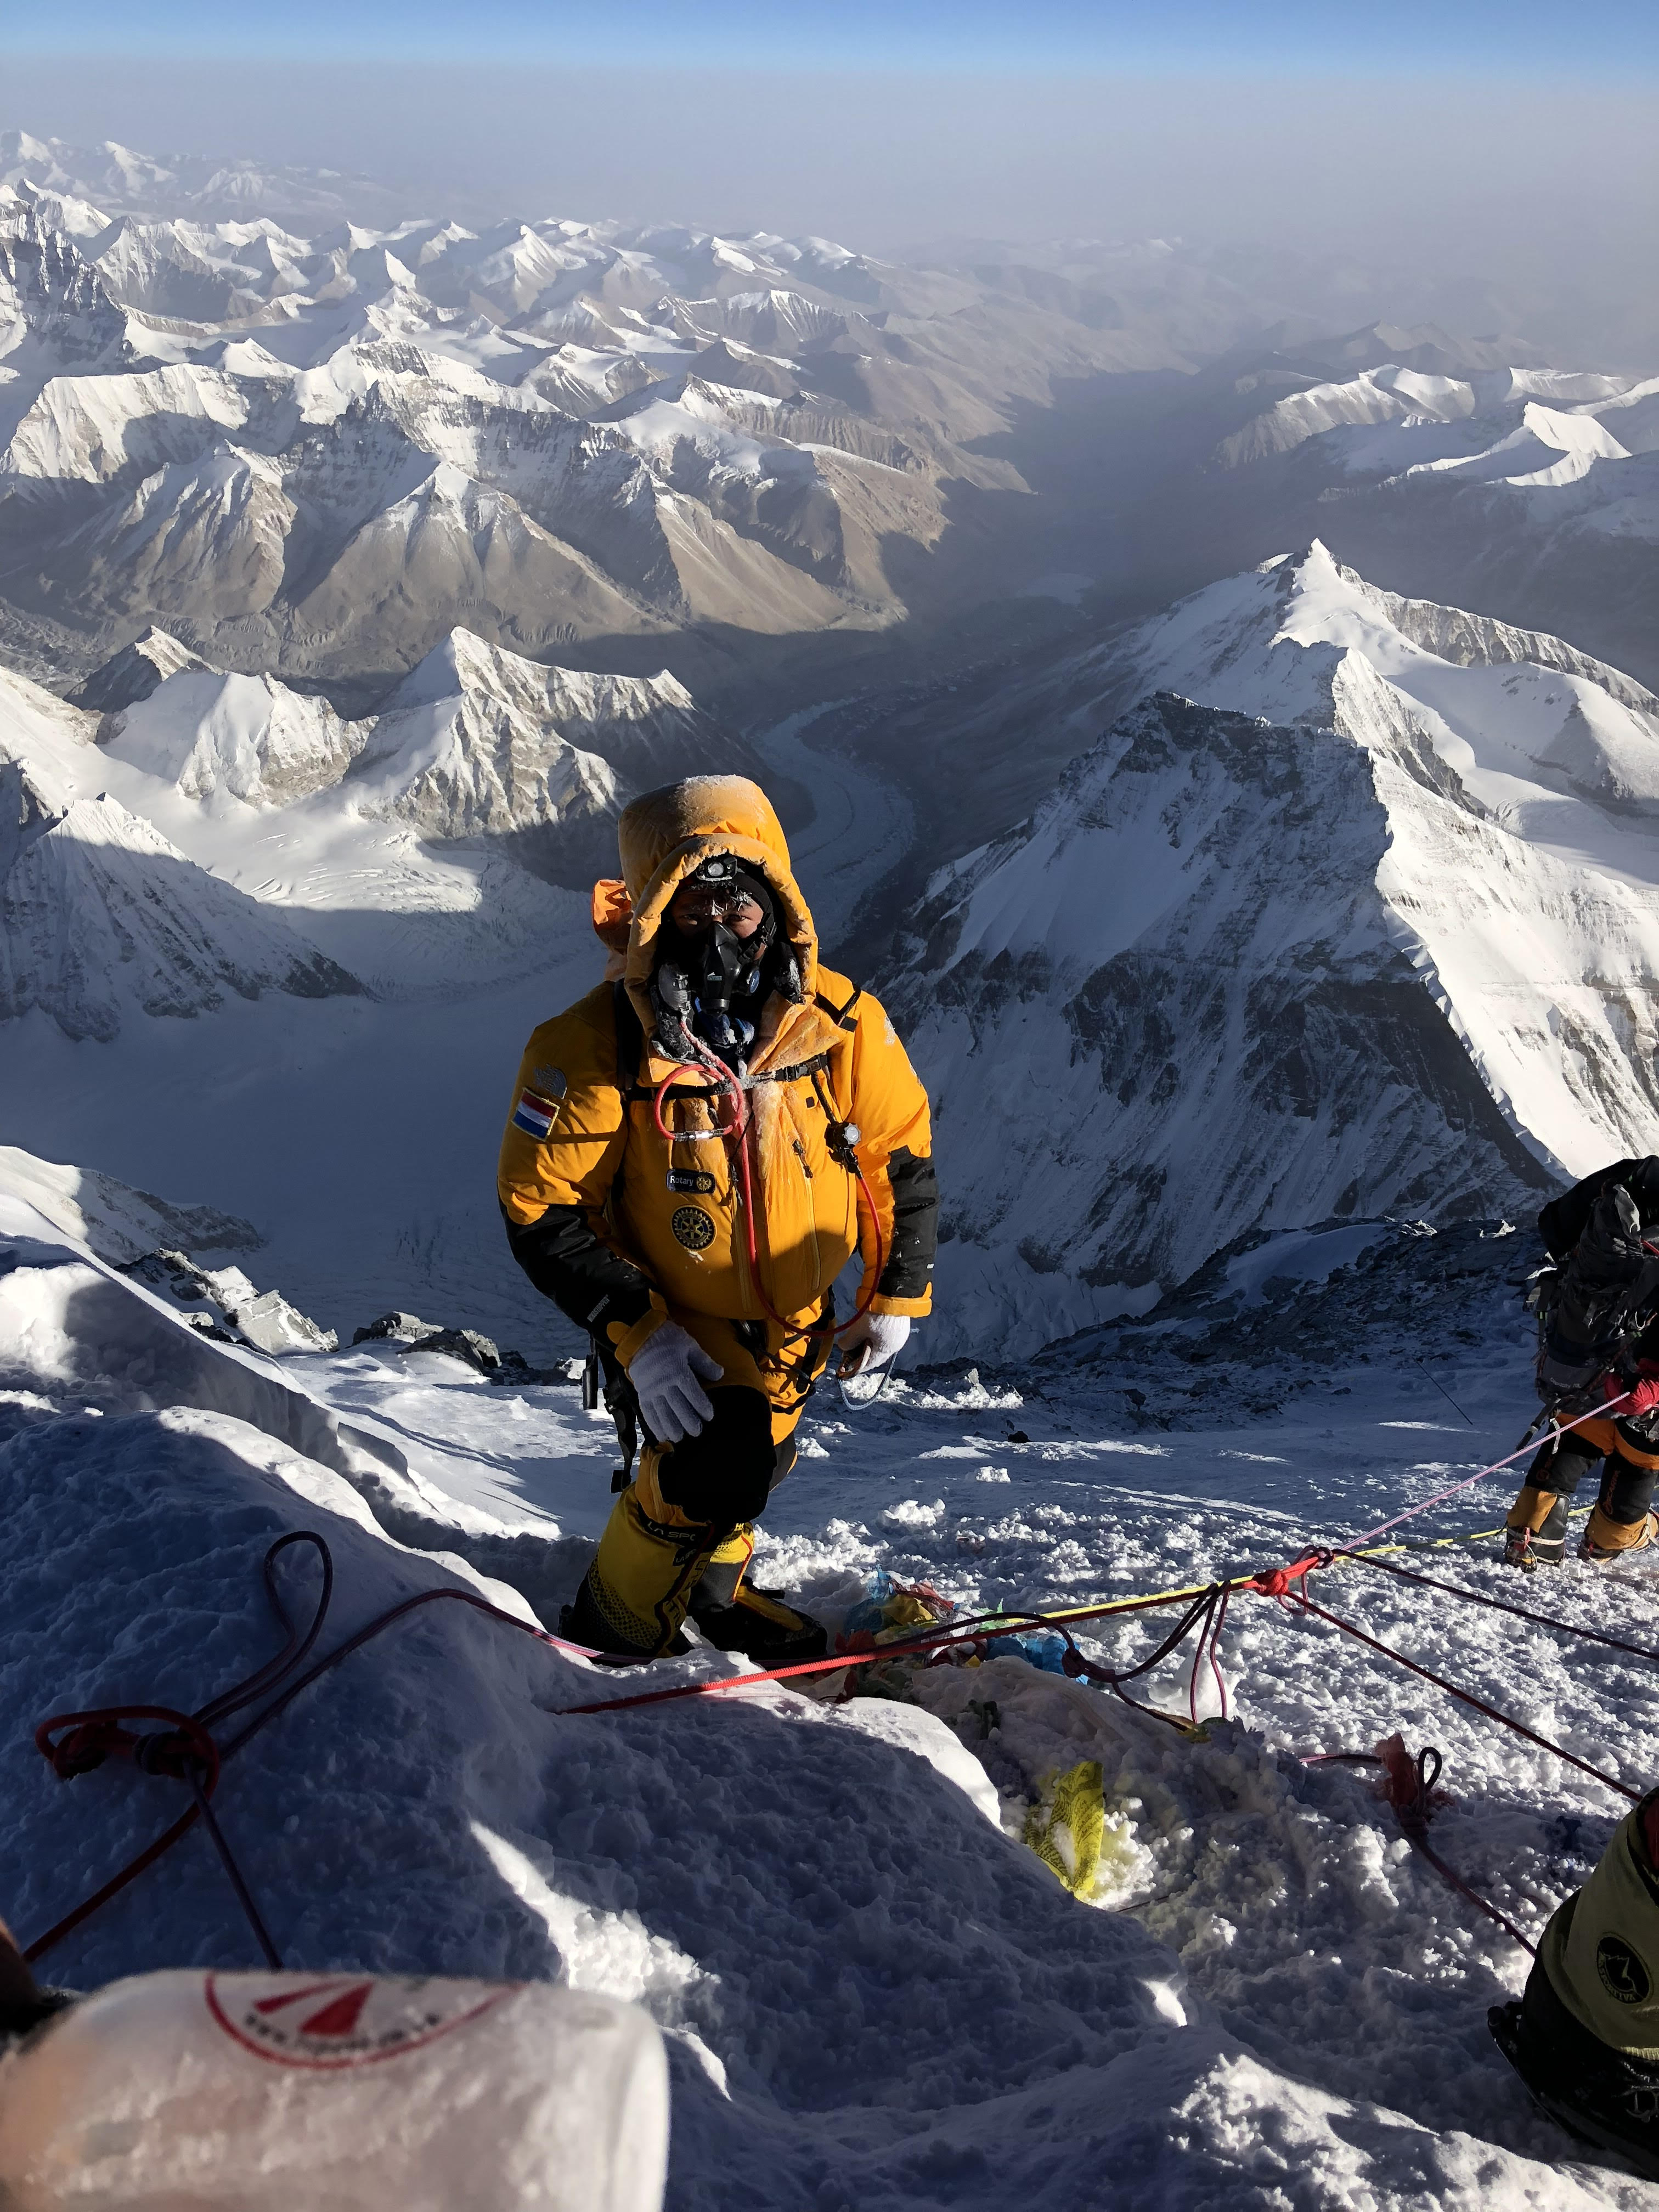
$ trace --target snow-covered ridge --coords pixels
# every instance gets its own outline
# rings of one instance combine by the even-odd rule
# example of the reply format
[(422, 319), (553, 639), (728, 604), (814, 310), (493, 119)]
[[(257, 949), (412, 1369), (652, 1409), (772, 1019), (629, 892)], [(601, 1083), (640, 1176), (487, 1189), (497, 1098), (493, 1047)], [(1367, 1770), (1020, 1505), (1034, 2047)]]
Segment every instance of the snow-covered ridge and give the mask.
[(332, 792), (334, 811), (362, 817), (398, 816), (427, 838), (459, 839), (547, 828), (580, 817), (613, 817), (636, 790), (672, 777), (677, 765), (735, 764), (746, 757), (671, 674), (635, 678), (545, 666), (456, 629), (392, 690), (376, 714), (355, 722), (340, 716), (324, 698), (296, 691), (270, 675), (246, 676), (211, 667), (155, 628), (89, 679), (76, 696), (87, 706), (106, 705), (96, 734), (101, 752), (225, 818), (231, 800), (258, 809), (283, 808), (310, 796)]
[(16, 1147), (0, 1145), (0, 1194), (33, 1207), (48, 1223), (115, 1266), (125, 1266), (167, 1245), (210, 1255), (256, 1250), (264, 1241), (254, 1224), (205, 1206), (175, 1203), (131, 1188), (100, 1171), (41, 1159)]

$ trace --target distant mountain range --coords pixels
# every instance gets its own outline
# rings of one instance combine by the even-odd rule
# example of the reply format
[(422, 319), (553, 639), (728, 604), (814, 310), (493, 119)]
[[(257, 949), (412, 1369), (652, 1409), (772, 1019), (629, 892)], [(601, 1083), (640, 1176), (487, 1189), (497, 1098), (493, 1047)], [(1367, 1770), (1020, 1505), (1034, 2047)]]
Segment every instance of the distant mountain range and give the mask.
[(1256, 294), (1206, 255), (1169, 245), (972, 249), (926, 267), (886, 262), (819, 238), (725, 237), (678, 226), (510, 220), (478, 232), (442, 216), (363, 219), (356, 181), (69, 147), (10, 133), (0, 155), (0, 650), (49, 684), (82, 677), (153, 623), (221, 666), (323, 683), (344, 711), (362, 712), (459, 625), (520, 655), (643, 674), (664, 665), (728, 696), (830, 635), (855, 659), (881, 640), (967, 623), (984, 639), (1032, 619), (1048, 574), (1064, 569), (1110, 601), (1183, 587), (1312, 532), (1399, 590), (1480, 605), (1532, 626), (1566, 626), (1641, 671), (1643, 611), (1656, 584), (1652, 379), (1589, 367), (1562, 374), (1528, 342), (1386, 325), (1322, 337), (1305, 314), (1274, 315), (1295, 283), (1273, 270)]

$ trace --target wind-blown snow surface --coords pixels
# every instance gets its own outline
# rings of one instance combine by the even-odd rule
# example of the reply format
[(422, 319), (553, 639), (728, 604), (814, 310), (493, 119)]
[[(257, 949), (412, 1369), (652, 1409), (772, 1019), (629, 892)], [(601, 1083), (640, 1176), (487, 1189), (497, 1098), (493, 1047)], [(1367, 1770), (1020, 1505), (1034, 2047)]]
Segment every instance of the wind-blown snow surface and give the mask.
[[(230, 1763), (218, 1802), (226, 1830), (289, 1964), (556, 1978), (643, 2002), (674, 2048), (673, 2208), (985, 2208), (1027, 2198), (1072, 2205), (1643, 2206), (1656, 2192), (1595, 2165), (1532, 2111), (1485, 2033), (1485, 2006), (1520, 1987), (1526, 1960), (1411, 1853), (1358, 1775), (1298, 1764), (1297, 1750), (1363, 1748), (1394, 1727), (1443, 1747), (1455, 1800), (1435, 1838), (1463, 1874), (1533, 1929), (1600, 1852), (1622, 1805), (1330, 1632), (1240, 1599), (1223, 1643), (1238, 1714), (1195, 1741), (1012, 1659), (914, 1675), (908, 1698), (830, 1704), (777, 1688), (605, 1717), (560, 1711), (622, 1692), (618, 1681), (457, 1607), (429, 1608), (347, 1660)], [(276, 1362), (207, 1341), (15, 1198), (0, 1197), (0, 1475), (7, 1515), (0, 1674), (14, 1718), (2, 1811), (13, 1924), (33, 1936), (172, 1817), (174, 1793), (122, 1767), (58, 1785), (28, 1741), (33, 1718), (117, 1697), (194, 1705), (262, 1662), (278, 1638), (258, 1582), (264, 1549), (286, 1529), (323, 1533), (338, 1577), (325, 1648), (417, 1589), (472, 1589), (526, 1620), (569, 1593), (606, 1506), (610, 1441), (568, 1391), (491, 1389), (451, 1360), (391, 1348)], [(809, 1417), (803, 1465), (773, 1504), (763, 1565), (833, 1620), (879, 1562), (972, 1604), (1083, 1601), (1291, 1554), (1305, 1534), (1347, 1531), (1496, 1453), (1526, 1384), (1502, 1237), (1425, 1273), (1438, 1247), (1372, 1224), (1371, 1291), (1474, 1341), (1443, 1370), (1474, 1432), (1408, 1370), (1413, 1334), (1368, 1340), (1389, 1372), (1271, 1356), (1256, 1379), (1288, 1389), (1288, 1403), (1240, 1414), (1242, 1368), (1211, 1403), (1234, 1410), (1212, 1428), (1142, 1348), (1157, 1424), (1127, 1427), (1079, 1372), (898, 1393), (857, 1418), (827, 1399)], [(1323, 1589), (1324, 1601), (1644, 1784), (1650, 1733), (1645, 1673), (1352, 1571)], [(252, 1941), (202, 1838), (194, 1835), (52, 1956), (52, 1971), (81, 1986), (159, 1964), (245, 1965)], [(1016, 1838), (1042, 1775), (1087, 1758), (1102, 1763), (1114, 1846), (1099, 1908), (1076, 1903)], [(1302, 1285), (1276, 1326), (1312, 1360), (1352, 1267), (1288, 1253), (1250, 1273), (1243, 1320), (1278, 1267)], [(1651, 1641), (1656, 1604), (1639, 1571), (1594, 1580), (1570, 1568), (1533, 1599)], [(653, 1683), (729, 1674), (732, 1662), (702, 1649)], [(1436, 1554), (1450, 1578), (1488, 1587), (1498, 1571), (1469, 1554)], [(315, 1575), (291, 1553), (283, 1588), (302, 1607)], [(1113, 1634), (1113, 1650), (1145, 1649), (1139, 1626)]]
[(1659, 702), (1632, 680), (1553, 639), (1373, 590), (1316, 545), (1304, 557), (1219, 584), (999, 700), (962, 734), (969, 762), (1018, 721), (1035, 753), (1073, 748), (1127, 702), (1154, 691), (1070, 767), (1030, 824), (941, 871), (908, 927), (906, 963), (889, 992), (936, 1097), (939, 1151), (953, 1232), (940, 1266), (943, 1344), (1026, 1352), (1087, 1320), (1144, 1305), (1247, 1227), (1295, 1227), (1349, 1213), (1491, 1212), (1535, 1204), (1550, 1181), (1659, 1144), (1654, 1000), (1659, 975), (1659, 892), (1645, 816), (1659, 790)]

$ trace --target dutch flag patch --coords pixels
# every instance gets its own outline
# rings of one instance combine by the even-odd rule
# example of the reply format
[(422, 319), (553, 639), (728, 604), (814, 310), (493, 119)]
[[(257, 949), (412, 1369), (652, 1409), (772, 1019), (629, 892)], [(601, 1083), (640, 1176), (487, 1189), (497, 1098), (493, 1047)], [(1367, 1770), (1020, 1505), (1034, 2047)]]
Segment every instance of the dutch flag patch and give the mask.
[(557, 1107), (539, 1097), (533, 1091), (526, 1090), (522, 1093), (512, 1118), (512, 1124), (538, 1140), (544, 1140), (550, 1133), (556, 1118)]

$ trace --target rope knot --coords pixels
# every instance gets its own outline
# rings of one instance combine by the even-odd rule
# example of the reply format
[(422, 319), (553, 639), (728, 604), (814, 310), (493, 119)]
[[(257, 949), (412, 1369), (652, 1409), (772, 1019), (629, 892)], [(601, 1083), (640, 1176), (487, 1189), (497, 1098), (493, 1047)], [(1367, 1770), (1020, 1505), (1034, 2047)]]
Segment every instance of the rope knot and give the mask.
[(200, 1739), (204, 1731), (173, 1730), (147, 1733), (137, 1737), (131, 1753), (135, 1764), (143, 1772), (188, 1781), (194, 1771), (216, 1766), (216, 1757), (205, 1756)]
[(112, 1719), (99, 1719), (72, 1726), (61, 1741), (54, 1741), (48, 1735), (40, 1747), (59, 1779), (64, 1781), (100, 1767), (110, 1755), (128, 1755), (137, 1741), (134, 1734)]
[(1250, 1585), (1260, 1594), (1281, 1600), (1291, 1595), (1294, 1584), (1304, 1580), (1311, 1571), (1328, 1565), (1333, 1555), (1328, 1548), (1316, 1547), (1285, 1566), (1257, 1571)]
[[(128, 1759), (142, 1771), (188, 1783), (203, 1777), (210, 1793), (216, 1782), (221, 1758), (213, 1737), (200, 1720), (167, 1708), (143, 1706), (132, 1708), (108, 1708), (55, 1716), (41, 1723), (36, 1733), (37, 1747), (59, 1778), (65, 1781), (100, 1768), (111, 1756)], [(167, 1723), (166, 1728), (140, 1732), (125, 1724), (136, 1719)]]

